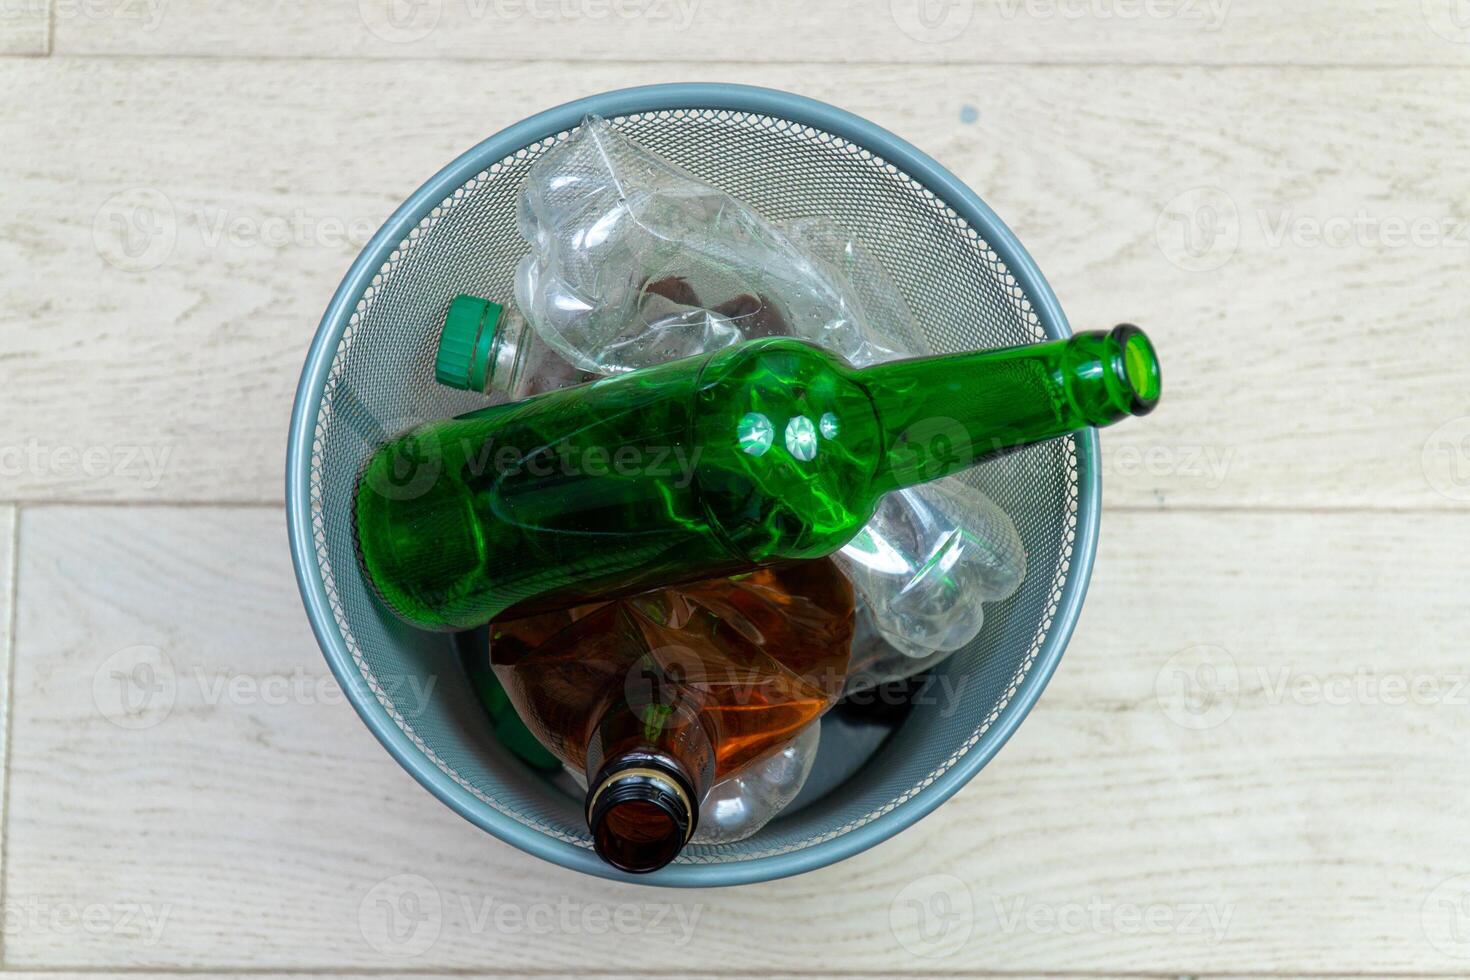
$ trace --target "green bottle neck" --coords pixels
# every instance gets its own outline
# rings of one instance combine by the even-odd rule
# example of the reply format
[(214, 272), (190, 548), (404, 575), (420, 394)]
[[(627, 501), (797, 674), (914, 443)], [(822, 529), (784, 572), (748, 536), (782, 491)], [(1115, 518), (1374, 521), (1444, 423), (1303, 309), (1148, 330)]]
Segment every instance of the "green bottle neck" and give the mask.
[(861, 370), (857, 375), (872, 399), (885, 435), (886, 452), (873, 481), (878, 494), (940, 478), (1006, 451), (1093, 426), (1107, 426), (1129, 416), (1148, 414), (1157, 402), (1162, 382), (1158, 360), (1146, 335), (1136, 327), (1126, 324), (1109, 331), (1082, 332), (1066, 340), (1034, 345), (892, 362)]

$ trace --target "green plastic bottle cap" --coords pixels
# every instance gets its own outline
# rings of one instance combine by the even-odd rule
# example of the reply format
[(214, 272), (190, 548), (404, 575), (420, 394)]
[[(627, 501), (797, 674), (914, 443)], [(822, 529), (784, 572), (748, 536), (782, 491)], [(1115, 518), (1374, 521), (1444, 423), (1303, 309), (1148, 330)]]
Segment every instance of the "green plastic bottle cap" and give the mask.
[(435, 377), (438, 382), (453, 388), (484, 392), (487, 383), (497, 331), (504, 307), (491, 301), (468, 295), (460, 295), (453, 300), (446, 314), (435, 362)]

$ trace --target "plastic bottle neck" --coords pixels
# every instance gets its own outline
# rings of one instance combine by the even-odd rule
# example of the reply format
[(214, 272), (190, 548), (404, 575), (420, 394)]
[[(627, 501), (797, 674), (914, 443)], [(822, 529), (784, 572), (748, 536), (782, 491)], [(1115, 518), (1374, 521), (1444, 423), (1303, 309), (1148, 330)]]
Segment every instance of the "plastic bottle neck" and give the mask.
[(518, 400), (526, 396), (524, 388), (529, 380), (524, 373), (531, 339), (526, 319), (512, 308), (506, 308), (496, 326), (483, 389), (484, 394), (509, 400)]

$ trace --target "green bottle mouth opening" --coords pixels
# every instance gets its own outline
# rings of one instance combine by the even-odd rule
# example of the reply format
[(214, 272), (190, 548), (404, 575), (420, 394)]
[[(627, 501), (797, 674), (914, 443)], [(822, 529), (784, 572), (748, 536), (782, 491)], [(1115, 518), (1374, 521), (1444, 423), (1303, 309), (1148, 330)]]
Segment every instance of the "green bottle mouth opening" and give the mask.
[(1152, 343), (1142, 330), (1130, 324), (1115, 327), (1110, 336), (1117, 348), (1114, 363), (1114, 373), (1124, 384), (1130, 399), (1129, 411), (1136, 416), (1147, 415), (1157, 405), (1161, 392), (1161, 367)]

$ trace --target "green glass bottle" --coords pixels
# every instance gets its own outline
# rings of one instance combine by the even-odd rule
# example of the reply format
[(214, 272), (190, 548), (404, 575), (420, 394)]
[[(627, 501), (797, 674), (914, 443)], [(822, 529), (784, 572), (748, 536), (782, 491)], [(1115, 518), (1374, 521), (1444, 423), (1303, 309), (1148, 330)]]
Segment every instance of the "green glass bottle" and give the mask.
[[(781, 561), (822, 557), (839, 549), (868, 522), (881, 495), (943, 476), (1010, 449), (1151, 411), (1160, 395), (1160, 368), (1151, 344), (1140, 329), (1127, 325), (1044, 344), (899, 361), (858, 369), (813, 344), (789, 338), (767, 338), (423, 425), (384, 445), (367, 461), (354, 494), (354, 525), (360, 564), (382, 601), (401, 618), (425, 629), (451, 630), (687, 581), (732, 575)], [(440, 350), (439, 378), (466, 386), (482, 383), (502, 308), (487, 301), (478, 319), (451, 318)]]

